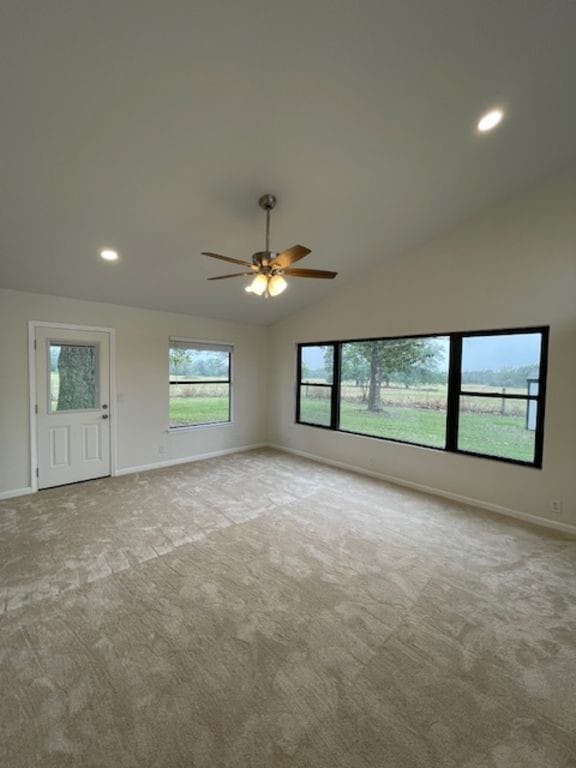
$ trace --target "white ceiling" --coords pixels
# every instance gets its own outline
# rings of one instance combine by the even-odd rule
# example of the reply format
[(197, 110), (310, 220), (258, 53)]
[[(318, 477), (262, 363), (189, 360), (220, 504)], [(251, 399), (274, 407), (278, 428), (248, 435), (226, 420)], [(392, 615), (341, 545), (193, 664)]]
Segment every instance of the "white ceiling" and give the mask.
[[(576, 151), (576, 102), (574, 98), (576, 3), (571, 0), (207, 0), (94, 0), (23, 0), (3, 4), (0, 13), (0, 286), (262, 324), (279, 320), (337, 289), (363, 267), (394, 257), (562, 162)], [(275, 192), (280, 200), (272, 221), (272, 247), (279, 250), (300, 242), (313, 250), (302, 266), (340, 271), (335, 282), (292, 280), (284, 295), (267, 301), (244, 293), (242, 279), (207, 283), (207, 276), (236, 271), (199, 253), (208, 249), (244, 259), (263, 247), (264, 217), (256, 202), (262, 192)], [(506, 106), (508, 119), (494, 134), (480, 138), (473, 131), (478, 114), (495, 103)], [(107, 245), (122, 253), (117, 264), (101, 262), (97, 251)]]

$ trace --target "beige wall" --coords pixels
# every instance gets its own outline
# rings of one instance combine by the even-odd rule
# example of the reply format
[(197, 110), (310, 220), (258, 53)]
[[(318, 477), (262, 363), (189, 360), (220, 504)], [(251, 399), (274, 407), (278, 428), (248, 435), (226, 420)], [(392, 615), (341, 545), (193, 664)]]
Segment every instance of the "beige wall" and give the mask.
[[(29, 452), (27, 324), (31, 320), (102, 326), (116, 329), (117, 387), (117, 465), (119, 469), (149, 464), (259, 443), (266, 439), (265, 413), (267, 368), (266, 353), (267, 329), (258, 327), (201, 318), (0, 289), (0, 493), (26, 488), (30, 485)], [(168, 385), (167, 381), (168, 339), (170, 335), (234, 343), (235, 349), (233, 399), (235, 423), (168, 434)], [(160, 446), (164, 446), (166, 453), (160, 454)]]
[[(271, 328), (271, 364), (274, 396), (270, 398), (269, 430), (271, 442), (513, 510), (576, 525), (576, 169), (572, 169), (470, 219), (448, 234), (348, 284), (323, 303)], [(295, 348), (296, 342), (526, 326), (551, 325), (547, 406), (543, 470), (528, 468), (295, 425)], [(563, 500), (563, 514), (554, 516), (550, 510), (551, 499)]]

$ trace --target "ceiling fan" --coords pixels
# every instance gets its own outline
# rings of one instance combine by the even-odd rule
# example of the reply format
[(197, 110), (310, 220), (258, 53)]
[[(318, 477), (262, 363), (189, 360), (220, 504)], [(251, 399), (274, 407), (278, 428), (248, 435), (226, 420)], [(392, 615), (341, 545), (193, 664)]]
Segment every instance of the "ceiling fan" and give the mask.
[(218, 280), (244, 276), (254, 277), (252, 281), (244, 290), (257, 295), (276, 296), (283, 292), (288, 285), (283, 276), (331, 279), (336, 278), (337, 272), (312, 269), (292, 268), (292, 264), (307, 256), (312, 251), (301, 245), (295, 245), (290, 248), (280, 252), (271, 251), (269, 245), (270, 223), (270, 213), (276, 205), (276, 197), (271, 194), (265, 194), (259, 198), (259, 206), (266, 211), (266, 235), (265, 250), (257, 252), (252, 255), (252, 263), (238, 259), (211, 252), (201, 252), (206, 256), (246, 267), (250, 270), (241, 272), (208, 278), (208, 280)]

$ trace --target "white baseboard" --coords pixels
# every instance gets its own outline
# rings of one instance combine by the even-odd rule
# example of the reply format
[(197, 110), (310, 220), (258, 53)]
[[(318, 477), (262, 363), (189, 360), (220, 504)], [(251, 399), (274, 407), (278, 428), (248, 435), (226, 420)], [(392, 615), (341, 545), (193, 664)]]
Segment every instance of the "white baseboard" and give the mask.
[[(170, 459), (149, 464), (118, 469), (115, 474), (120, 476), (209, 459), (235, 453), (249, 451), (267, 447), (276, 450), (296, 455), (320, 463), (336, 467), (421, 492), (448, 499), (532, 524), (565, 533), (576, 535), (576, 526), (540, 517), (469, 497), (428, 486), (379, 472), (371, 471), (359, 466), (326, 458), (320, 455), (270, 443), (256, 443), (249, 445), (215, 451), (182, 458)], [(31, 486), (23, 488), (0, 492), (0, 500), (13, 498), (33, 493)]]
[(180, 458), (170, 459), (144, 465), (116, 469), (115, 476), (120, 476), (157, 469), (214, 458), (230, 454), (254, 450), (268, 446), (266, 443), (258, 443), (249, 445), (231, 448)]
[(30, 493), (34, 492), (33, 491), (32, 487), (24, 487), (26, 488), (15, 489), (7, 491), (0, 492), (0, 500), (8, 499), (30, 494)]
[(318, 462), (357, 473), (431, 495), (449, 499), (471, 506), (523, 521), (528, 523), (562, 532), (576, 535), (576, 526), (540, 517), (469, 497), (424, 485), (378, 472), (368, 470), (358, 466), (326, 458), (322, 456), (275, 444), (268, 444), (269, 448), (292, 454)]

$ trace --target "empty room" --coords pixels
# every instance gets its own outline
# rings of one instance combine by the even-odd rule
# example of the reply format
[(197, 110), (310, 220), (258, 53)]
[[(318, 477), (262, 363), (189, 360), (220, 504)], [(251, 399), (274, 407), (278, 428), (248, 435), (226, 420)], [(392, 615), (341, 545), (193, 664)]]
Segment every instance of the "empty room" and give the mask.
[(574, 768), (576, 764), (576, 103), (574, 99), (576, 4), (571, 0), (275, 0), (53, 1), (5, 2), (0, 13), (0, 760), (2, 768)]

